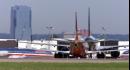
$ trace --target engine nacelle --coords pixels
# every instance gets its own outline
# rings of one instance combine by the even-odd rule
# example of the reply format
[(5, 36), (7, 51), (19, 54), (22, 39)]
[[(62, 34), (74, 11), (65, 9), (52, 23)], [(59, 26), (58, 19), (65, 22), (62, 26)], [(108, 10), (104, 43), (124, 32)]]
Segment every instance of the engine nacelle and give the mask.
[(118, 58), (120, 54), (120, 52), (118, 51), (112, 51), (111, 53), (111, 57), (114, 58)]
[(97, 53), (97, 58), (105, 58), (105, 53), (101, 52), (102, 53)]

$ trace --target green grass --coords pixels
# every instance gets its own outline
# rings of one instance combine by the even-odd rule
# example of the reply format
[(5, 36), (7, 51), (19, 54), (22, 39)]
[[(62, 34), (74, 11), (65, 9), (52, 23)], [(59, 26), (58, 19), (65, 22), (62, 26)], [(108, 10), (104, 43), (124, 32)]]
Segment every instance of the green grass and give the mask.
[(0, 62), (0, 70), (129, 70), (129, 63), (124, 62), (116, 63), (50, 63), (36, 62)]

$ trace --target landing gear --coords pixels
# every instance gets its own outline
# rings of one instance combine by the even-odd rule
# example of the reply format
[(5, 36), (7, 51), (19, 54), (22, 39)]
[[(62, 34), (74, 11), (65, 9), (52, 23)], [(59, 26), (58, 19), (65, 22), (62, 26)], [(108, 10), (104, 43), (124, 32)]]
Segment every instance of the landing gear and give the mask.
[[(54, 57), (57, 58), (69, 58), (69, 53), (59, 52), (58, 52), (54, 54)], [(58, 50), (61, 51), (69, 51), (69, 49), (67, 47), (63, 46), (58, 46)]]
[(55, 53), (54, 57), (57, 58), (69, 58), (69, 54), (68, 53), (64, 53), (58, 52), (60, 53)]
[[(118, 51), (113, 51), (109, 53), (111, 56), (111, 58), (118, 58), (120, 54), (120, 52)], [(97, 53), (97, 58), (106, 58), (106, 54), (108, 53), (101, 52), (99, 53)]]
[(118, 51), (112, 51), (111, 53), (111, 57), (114, 58), (118, 58), (120, 54), (120, 52)]
[(97, 53), (97, 58), (105, 58), (105, 53), (101, 52), (102, 53)]

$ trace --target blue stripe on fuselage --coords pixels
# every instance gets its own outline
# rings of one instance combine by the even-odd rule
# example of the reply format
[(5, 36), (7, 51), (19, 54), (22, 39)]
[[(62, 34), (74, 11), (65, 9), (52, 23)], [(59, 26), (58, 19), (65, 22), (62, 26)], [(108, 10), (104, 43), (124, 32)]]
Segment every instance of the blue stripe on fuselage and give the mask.
[(42, 50), (38, 50), (28, 49), (24, 49), (12, 48), (0, 48), (0, 51), (8, 51), (10, 53), (25, 53), (38, 54), (52, 54), (51, 51)]

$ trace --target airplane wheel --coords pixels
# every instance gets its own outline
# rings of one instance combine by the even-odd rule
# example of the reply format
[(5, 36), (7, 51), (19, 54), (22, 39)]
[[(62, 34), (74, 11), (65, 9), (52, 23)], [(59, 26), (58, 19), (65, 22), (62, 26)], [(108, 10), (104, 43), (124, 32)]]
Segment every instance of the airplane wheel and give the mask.
[(105, 58), (105, 53), (101, 52), (102, 53), (97, 53), (97, 58)]
[(118, 58), (120, 54), (120, 52), (118, 51), (115, 51), (111, 52), (111, 57), (114, 58)]
[(53, 56), (56, 58), (62, 58), (62, 53), (57, 53)]
[(63, 53), (58, 53), (53, 56), (56, 58), (68, 58), (69, 56), (69, 54)]
[(58, 54), (54, 54), (54, 57), (57, 58), (58, 58)]

